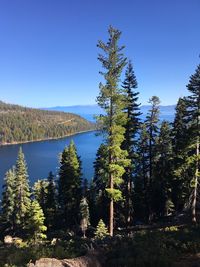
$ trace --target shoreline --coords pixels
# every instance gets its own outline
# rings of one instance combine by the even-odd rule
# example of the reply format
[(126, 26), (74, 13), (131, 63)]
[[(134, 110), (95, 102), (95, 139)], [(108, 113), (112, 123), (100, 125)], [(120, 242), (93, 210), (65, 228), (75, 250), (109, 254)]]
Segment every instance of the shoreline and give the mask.
[(37, 142), (48, 141), (53, 140), (57, 140), (68, 137), (83, 133), (97, 131), (94, 129), (90, 130), (87, 130), (74, 133), (65, 135), (64, 136), (56, 137), (41, 139), (26, 141), (16, 142), (10, 143), (6, 143), (0, 144), (0, 148), (4, 146), (8, 146), (15, 145), (24, 144)]

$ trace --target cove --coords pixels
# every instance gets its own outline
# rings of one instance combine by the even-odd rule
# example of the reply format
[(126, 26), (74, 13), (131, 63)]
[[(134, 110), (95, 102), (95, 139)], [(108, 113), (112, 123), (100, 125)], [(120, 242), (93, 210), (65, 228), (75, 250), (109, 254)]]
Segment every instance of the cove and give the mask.
[(78, 155), (81, 157), (83, 178), (85, 179), (91, 180), (94, 174), (93, 165), (95, 158), (97, 150), (102, 142), (102, 136), (97, 136), (95, 131), (91, 132), (87, 132), (81, 133), (71, 136), (65, 137), (60, 139), (43, 141), (28, 143), (14, 145), (2, 146), (0, 148), (0, 192), (2, 188), (3, 181), (6, 171), (14, 165), (16, 161), (19, 148), (21, 145), (27, 164), (30, 183), (31, 185), (39, 179), (47, 178), (49, 172), (52, 171), (55, 175), (58, 173), (59, 163), (59, 155), (63, 150), (65, 146), (69, 144), (72, 139), (77, 147)]

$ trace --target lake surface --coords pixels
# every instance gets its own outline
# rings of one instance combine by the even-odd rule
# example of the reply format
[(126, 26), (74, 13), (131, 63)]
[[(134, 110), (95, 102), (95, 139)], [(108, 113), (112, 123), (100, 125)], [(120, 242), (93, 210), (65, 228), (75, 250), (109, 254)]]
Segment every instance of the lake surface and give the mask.
[(21, 146), (23, 150), (27, 164), (29, 176), (29, 178), (31, 185), (36, 181), (47, 177), (50, 170), (55, 174), (57, 173), (59, 165), (59, 155), (63, 150), (65, 146), (69, 144), (72, 139), (74, 141), (77, 148), (78, 154), (81, 157), (83, 170), (83, 178), (92, 179), (94, 171), (93, 170), (93, 163), (95, 159), (96, 153), (98, 148), (102, 142), (102, 136), (96, 136), (96, 132), (85, 132), (87, 133), (82, 133), (60, 139), (37, 142), (27, 143), (18, 145), (14, 145), (4, 146), (0, 147), (0, 192), (2, 188), (5, 172), (15, 164), (19, 148)]
[[(37, 142), (27, 143), (18, 145), (14, 145), (4, 146), (0, 147), (0, 193), (2, 190), (3, 181), (6, 171), (14, 165), (16, 161), (19, 148), (21, 146), (23, 150), (27, 164), (28, 168), (29, 179), (32, 184), (39, 179), (47, 178), (49, 172), (51, 171), (55, 174), (57, 174), (59, 165), (59, 155), (63, 150), (65, 146), (69, 144), (71, 140), (74, 140), (79, 156), (81, 157), (83, 170), (83, 178), (90, 180), (92, 179), (94, 171), (93, 170), (93, 162), (94, 162), (97, 150), (102, 142), (102, 136), (96, 136), (96, 132), (88, 132), (84, 133), (78, 134), (60, 139)], [(161, 121), (164, 120), (173, 121), (173, 115), (167, 115), (163, 114), (160, 117)], [(87, 119), (92, 119), (93, 115), (89, 114), (91, 115), (87, 115)], [(144, 120), (144, 114), (140, 119)]]

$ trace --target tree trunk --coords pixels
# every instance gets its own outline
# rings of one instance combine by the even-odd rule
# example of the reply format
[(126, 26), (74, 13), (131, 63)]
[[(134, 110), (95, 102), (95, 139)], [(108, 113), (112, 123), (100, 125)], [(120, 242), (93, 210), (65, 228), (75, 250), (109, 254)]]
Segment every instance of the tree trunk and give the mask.
[[(112, 197), (111, 196), (110, 203), (110, 207), (109, 222), (109, 232), (110, 236), (113, 236), (113, 230), (114, 214), (114, 202)], [(112, 191), (113, 187), (113, 177), (114, 176), (110, 175), (110, 188)]]
[(199, 156), (199, 136), (197, 137), (196, 152), (196, 158), (197, 156), (196, 163), (195, 180), (195, 184), (193, 196), (192, 205), (192, 222), (195, 223), (196, 223), (197, 219), (196, 221), (196, 211), (197, 195), (198, 180), (199, 172), (199, 158), (198, 160)]
[[(113, 236), (113, 231), (114, 213), (114, 203), (113, 196), (111, 196), (110, 201), (110, 205), (109, 210), (110, 208), (109, 219), (109, 232), (110, 236)], [(113, 145), (113, 139), (112, 141), (113, 135), (112, 129), (113, 123), (113, 100), (111, 95), (110, 104), (110, 129), (109, 133), (110, 147), (114, 146)], [(111, 191), (111, 193), (114, 188), (114, 178), (112, 173), (110, 173), (109, 178), (110, 178), (109, 183), (110, 189)], [(109, 164), (112, 164), (113, 160), (113, 157), (111, 149), (110, 148), (109, 155)]]
[(131, 171), (129, 167), (127, 171), (128, 175), (127, 188), (126, 192), (127, 190), (126, 195), (127, 193), (126, 198), (126, 210), (127, 208), (126, 213), (126, 229), (128, 229), (129, 225), (130, 227), (131, 219), (131, 205), (132, 207), (131, 194), (132, 190), (131, 183)]
[(152, 187), (152, 138), (153, 140), (152, 132), (152, 128), (150, 128), (149, 145), (149, 173), (148, 190), (148, 223), (151, 223), (152, 219), (152, 214), (151, 199), (152, 189), (151, 191)]

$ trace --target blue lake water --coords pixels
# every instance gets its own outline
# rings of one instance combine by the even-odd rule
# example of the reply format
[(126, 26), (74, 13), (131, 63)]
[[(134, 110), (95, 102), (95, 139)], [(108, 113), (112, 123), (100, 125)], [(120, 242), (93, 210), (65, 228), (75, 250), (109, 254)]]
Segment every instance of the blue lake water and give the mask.
[[(63, 150), (65, 146), (69, 144), (71, 140), (74, 140), (79, 156), (81, 157), (83, 170), (83, 178), (91, 180), (93, 176), (93, 164), (97, 150), (102, 142), (102, 136), (96, 136), (96, 132), (87, 132), (85, 133), (77, 134), (73, 136), (67, 137), (61, 139), (44, 141), (38, 142), (27, 143), (18, 145), (14, 145), (4, 146), (0, 147), (0, 192), (1, 192), (3, 181), (6, 171), (12, 167), (15, 164), (19, 148), (21, 146), (25, 155), (26, 160), (28, 168), (29, 179), (31, 184), (32, 184), (39, 179), (47, 178), (49, 172), (51, 171), (55, 174), (57, 174), (59, 165), (59, 155)], [(162, 120), (167, 120), (171, 122), (173, 121), (173, 115), (163, 115), (159, 118)], [(87, 119), (92, 119), (94, 115), (87, 115)], [(141, 116), (141, 119), (144, 120), (144, 116)]]
[(94, 162), (97, 150), (100, 145), (102, 141), (102, 136), (96, 136), (96, 132), (87, 132), (85, 133), (77, 134), (69, 137), (61, 138), (63, 139), (52, 140), (15, 145), (4, 146), (0, 147), (0, 192), (2, 187), (3, 183), (4, 176), (7, 170), (15, 164), (19, 148), (21, 146), (25, 155), (25, 158), (27, 163), (30, 183), (32, 184), (39, 179), (47, 178), (49, 171), (51, 171), (55, 174), (57, 173), (59, 165), (59, 155), (63, 150), (65, 146), (69, 144), (72, 139), (75, 143), (79, 156), (81, 157), (83, 170), (83, 178), (88, 178), (86, 179), (91, 180), (93, 176), (93, 162)]

